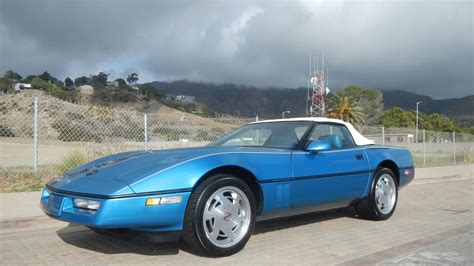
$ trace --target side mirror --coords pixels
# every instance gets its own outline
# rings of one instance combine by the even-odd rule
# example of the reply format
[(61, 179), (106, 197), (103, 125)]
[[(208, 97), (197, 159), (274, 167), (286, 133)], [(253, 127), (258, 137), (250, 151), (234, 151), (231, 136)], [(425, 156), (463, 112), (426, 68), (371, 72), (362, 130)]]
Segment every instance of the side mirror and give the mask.
[(329, 142), (321, 140), (313, 140), (307, 145), (306, 150), (314, 154), (319, 152), (320, 151), (330, 150), (331, 148), (331, 146)]

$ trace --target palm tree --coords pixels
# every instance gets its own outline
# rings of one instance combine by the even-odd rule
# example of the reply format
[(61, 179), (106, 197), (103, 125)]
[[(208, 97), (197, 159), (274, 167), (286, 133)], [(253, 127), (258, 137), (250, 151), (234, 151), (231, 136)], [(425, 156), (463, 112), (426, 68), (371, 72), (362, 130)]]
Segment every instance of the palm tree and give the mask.
[(335, 95), (336, 97), (329, 100), (328, 105), (328, 116), (331, 118), (341, 119), (342, 120), (358, 126), (363, 124), (363, 119), (362, 108), (358, 104), (352, 97), (348, 96)]

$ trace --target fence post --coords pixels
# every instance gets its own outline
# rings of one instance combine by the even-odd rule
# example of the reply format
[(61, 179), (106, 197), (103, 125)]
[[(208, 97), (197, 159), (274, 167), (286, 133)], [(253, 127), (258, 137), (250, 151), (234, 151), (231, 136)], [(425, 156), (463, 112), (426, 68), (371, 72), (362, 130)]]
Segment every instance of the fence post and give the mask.
[(147, 121), (147, 115), (145, 112), (144, 117), (144, 145), (145, 151), (148, 151), (148, 146), (147, 141), (148, 143), (148, 138)]
[(425, 129), (423, 129), (423, 166), (425, 166), (426, 162), (426, 140)]
[(385, 129), (383, 125), (382, 127), (382, 145), (386, 144), (385, 143)]
[(34, 100), (33, 129), (33, 163), (34, 173), (37, 174), (38, 162), (38, 97), (35, 97)]
[(454, 164), (456, 164), (456, 145), (455, 132), (452, 132), (453, 144), (453, 154)]

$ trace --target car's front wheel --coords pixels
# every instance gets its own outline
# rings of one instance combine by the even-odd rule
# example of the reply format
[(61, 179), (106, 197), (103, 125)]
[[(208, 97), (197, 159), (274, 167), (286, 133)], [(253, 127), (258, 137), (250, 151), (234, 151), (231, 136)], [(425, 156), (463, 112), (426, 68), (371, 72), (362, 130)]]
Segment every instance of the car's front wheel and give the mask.
[(398, 186), (394, 172), (387, 168), (379, 168), (375, 173), (373, 178), (369, 195), (360, 202), (356, 207), (357, 212), (361, 217), (374, 220), (385, 220), (391, 217), (395, 210), (398, 199)]
[(233, 176), (227, 175), (215, 175), (203, 181), (191, 195), (187, 208), (184, 223), (183, 239), (193, 248), (204, 252), (213, 256), (225, 256), (233, 254), (241, 250), (249, 239), (253, 231), (255, 225), (256, 209), (255, 199), (252, 191), (244, 181)]

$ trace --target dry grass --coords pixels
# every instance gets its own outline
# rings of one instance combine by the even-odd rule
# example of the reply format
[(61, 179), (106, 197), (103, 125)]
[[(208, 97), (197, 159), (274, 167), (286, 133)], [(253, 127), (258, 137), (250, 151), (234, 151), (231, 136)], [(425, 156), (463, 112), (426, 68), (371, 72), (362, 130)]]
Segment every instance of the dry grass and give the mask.
[(48, 168), (46, 169), (39, 169), (37, 174), (34, 174), (32, 167), (24, 167), (20, 170), (17, 166), (16, 169), (8, 169), (8, 171), (4, 171), (0, 172), (0, 192), (14, 192), (35, 191), (40, 190), (49, 181), (55, 176), (53, 172)]
[(425, 163), (423, 163), (423, 154), (419, 153), (413, 153), (413, 160), (416, 167), (436, 167), (440, 166), (461, 165), (466, 165), (474, 163), (474, 152), (468, 147), (460, 150), (456, 153), (456, 163), (454, 162), (454, 158), (452, 154), (441, 153), (435, 154), (426, 154)]
[(137, 147), (124, 145), (114, 145), (116, 146), (104, 147), (90, 146), (86, 147), (85, 151), (74, 152), (62, 158), (61, 162), (57, 164), (41, 165), (36, 174), (31, 166), (22, 166), (10, 167), (0, 170), (0, 192), (13, 192), (36, 191), (41, 189), (48, 182), (53, 178), (62, 174), (74, 168), (86, 163), (105, 156), (126, 151), (135, 150)]

